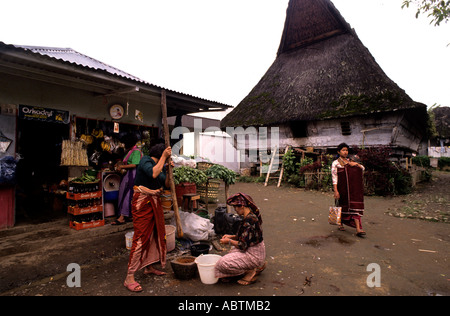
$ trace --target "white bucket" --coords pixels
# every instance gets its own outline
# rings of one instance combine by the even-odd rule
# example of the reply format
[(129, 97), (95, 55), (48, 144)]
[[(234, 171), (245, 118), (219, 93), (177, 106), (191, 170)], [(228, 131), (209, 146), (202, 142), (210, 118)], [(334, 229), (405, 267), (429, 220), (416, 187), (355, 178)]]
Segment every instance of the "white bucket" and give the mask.
[(167, 252), (169, 252), (175, 249), (175, 235), (176, 227), (172, 225), (165, 225), (166, 237), (166, 244)]
[(134, 233), (134, 231), (130, 231), (132, 232), (127, 232), (125, 235), (125, 240), (126, 248), (129, 250), (131, 250), (132, 244)]
[(205, 255), (201, 255), (199, 256), (194, 260), (197, 265), (201, 281), (204, 284), (214, 284), (218, 282), (218, 278), (215, 277), (215, 266), (218, 260), (219, 260), (223, 257), (222, 256), (213, 254), (209, 254)]

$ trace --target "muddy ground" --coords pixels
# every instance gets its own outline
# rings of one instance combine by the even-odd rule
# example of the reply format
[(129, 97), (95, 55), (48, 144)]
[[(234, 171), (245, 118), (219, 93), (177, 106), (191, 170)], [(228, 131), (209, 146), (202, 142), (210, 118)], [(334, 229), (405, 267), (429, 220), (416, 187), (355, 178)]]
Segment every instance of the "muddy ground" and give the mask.
[[(349, 227), (343, 233), (327, 223), (327, 210), (334, 200), (331, 192), (306, 191), (302, 189), (285, 186), (278, 188), (273, 184), (266, 187), (260, 183), (238, 183), (230, 187), (230, 193), (245, 192), (251, 195), (261, 209), (268, 265), (256, 283), (245, 287), (234, 283), (209, 285), (202, 284), (199, 277), (189, 280), (177, 280), (168, 262), (165, 269), (167, 276), (145, 276), (141, 273), (137, 273), (137, 279), (145, 290), (137, 295), (124, 288), (123, 283), (127, 268), (128, 252), (125, 248), (124, 234), (132, 229), (132, 223), (117, 227), (109, 225), (103, 227), (81, 231), (70, 230), (65, 219), (42, 224), (23, 224), (0, 232), (0, 295), (27, 296), (46, 295), (55, 296), (65, 295), (82, 296), (113, 295), (164, 296), (172, 295), (181, 296), (203, 295), (214, 296), (283, 296), (386, 295), (419, 296), (450, 295), (450, 225), (444, 221), (450, 212), (450, 173), (435, 172), (431, 183), (419, 185), (411, 195), (396, 197), (366, 197), (363, 224), (368, 236), (363, 239), (355, 236), (355, 230)], [(71, 263), (78, 263), (81, 267), (81, 287), (68, 287), (66, 267)], [(380, 267), (380, 287), (369, 287), (366, 280), (375, 270), (366, 270), (372, 262)], [(210, 204), (210, 214), (216, 206)], [(177, 255), (169, 252), (169, 259)], [(224, 201), (219, 193), (220, 202)]]

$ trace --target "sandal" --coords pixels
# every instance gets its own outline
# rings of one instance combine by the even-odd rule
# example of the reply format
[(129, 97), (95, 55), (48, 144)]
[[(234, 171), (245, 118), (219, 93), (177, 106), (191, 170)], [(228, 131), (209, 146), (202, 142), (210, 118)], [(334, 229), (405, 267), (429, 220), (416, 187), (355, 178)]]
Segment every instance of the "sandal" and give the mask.
[(113, 225), (123, 225), (127, 222), (125, 221), (122, 222), (116, 219), (115, 221), (110, 224)]
[[(139, 283), (137, 282), (135, 282), (128, 284), (125, 282), (124, 281), (124, 285), (129, 291), (134, 292), (139, 292), (143, 291), (143, 290)], [(140, 287), (140, 289), (137, 288)]]
[(366, 236), (366, 232), (362, 231), (363, 232), (357, 232), (356, 235), (357, 236), (361, 238), (365, 238), (363, 237)]
[(339, 231), (345, 231), (346, 230), (344, 226), (342, 225), (341, 224), (338, 228)]

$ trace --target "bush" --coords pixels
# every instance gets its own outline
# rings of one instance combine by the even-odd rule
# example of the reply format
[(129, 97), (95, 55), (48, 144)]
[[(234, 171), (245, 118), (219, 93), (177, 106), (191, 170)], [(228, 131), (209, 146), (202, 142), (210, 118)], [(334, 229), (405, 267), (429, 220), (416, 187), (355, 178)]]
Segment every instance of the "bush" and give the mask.
[(374, 147), (362, 149), (354, 148), (366, 170), (365, 174), (366, 194), (372, 194), (384, 196), (389, 195), (398, 195), (407, 194), (412, 191), (412, 178), (408, 171), (400, 166), (395, 164), (389, 160), (391, 152), (389, 147), (381, 146), (383, 147)]
[(441, 170), (442, 169), (445, 167), (450, 166), (450, 158), (448, 157), (440, 157), (438, 161), (438, 166)]
[(412, 163), (418, 166), (420, 166), (425, 168), (429, 168), (430, 166), (430, 158), (427, 156), (417, 156), (412, 158)]

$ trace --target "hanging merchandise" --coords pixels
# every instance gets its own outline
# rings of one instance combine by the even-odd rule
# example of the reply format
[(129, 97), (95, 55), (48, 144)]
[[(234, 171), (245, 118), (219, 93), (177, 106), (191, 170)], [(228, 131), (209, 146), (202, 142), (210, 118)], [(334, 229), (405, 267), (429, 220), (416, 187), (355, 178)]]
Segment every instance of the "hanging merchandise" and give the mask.
[(19, 159), (17, 157), (17, 159), (11, 156), (7, 156), (0, 159), (0, 184), (3, 185), (11, 185), (15, 184), (16, 178), (16, 169), (17, 163)]
[(87, 153), (86, 149), (83, 149), (83, 142), (79, 141), (63, 140), (62, 145), (61, 162), (61, 166), (89, 166)]
[(135, 119), (141, 122), (145, 121), (144, 120), (143, 117), (143, 113), (141, 111), (137, 110), (135, 110)]
[(12, 142), (12, 140), (8, 138), (0, 131), (0, 153), (6, 153), (7, 150)]

